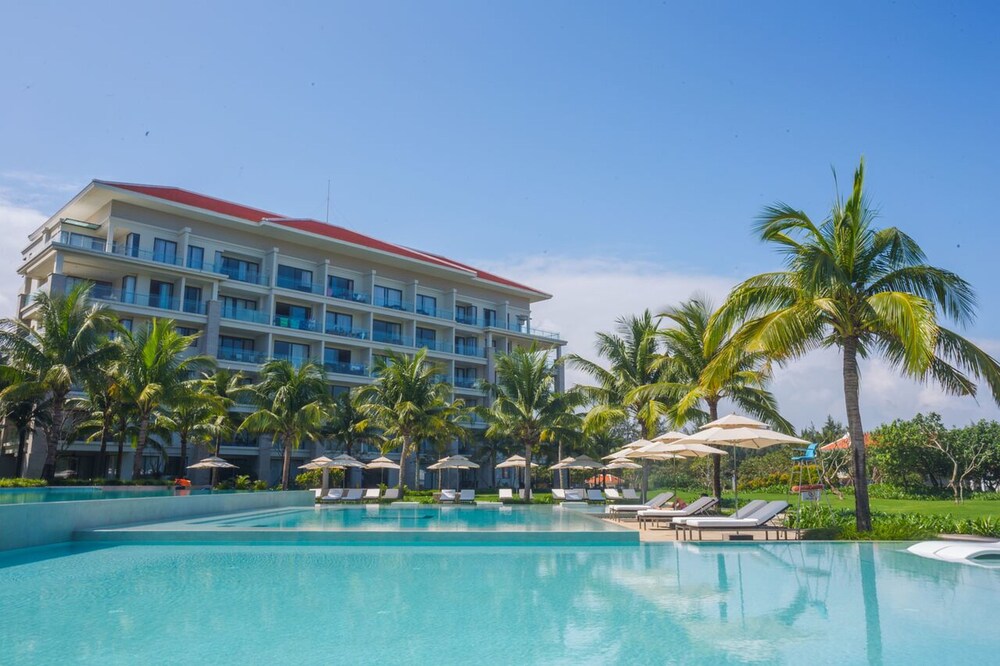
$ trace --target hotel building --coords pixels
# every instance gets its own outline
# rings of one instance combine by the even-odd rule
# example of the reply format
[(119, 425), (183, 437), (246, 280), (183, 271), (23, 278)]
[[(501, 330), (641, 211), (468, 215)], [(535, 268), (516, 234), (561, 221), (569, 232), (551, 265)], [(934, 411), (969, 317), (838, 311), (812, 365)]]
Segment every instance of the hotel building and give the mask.
[[(18, 272), (22, 279), (18, 317), (30, 321), (37, 315), (32, 293), (64, 291), (83, 280), (94, 283), (93, 297), (113, 309), (125, 327), (137, 328), (156, 318), (171, 318), (181, 332), (200, 334), (195, 352), (213, 357), (220, 365), (253, 376), (266, 359), (277, 358), (298, 362), (311, 358), (323, 364), (333, 394), (370, 382), (374, 360), (387, 349), (408, 354), (425, 347), (441, 376), (468, 405), (483, 404), (487, 397), (477, 388), (478, 379), (494, 379), (494, 355), (517, 346), (536, 344), (559, 355), (563, 343), (558, 334), (534, 328), (530, 305), (551, 296), (527, 286), (437, 255), (397, 245), (317, 220), (292, 218), (176, 188), (94, 181), (29, 236)], [(281, 456), (266, 437), (245, 437), (224, 443), (221, 455), (256, 477), (273, 481), (280, 476)], [(105, 475), (95, 468), (97, 444), (77, 442), (68, 445), (60, 468), (72, 468), (82, 476)], [(44, 446), (29, 447), (27, 470), (33, 474), (42, 469)], [(142, 465), (147, 472), (163, 471), (163, 457), (151, 450)], [(294, 456), (295, 466), (314, 456), (324, 445), (307, 445)], [(122, 467), (126, 475), (133, 467), (129, 451)], [(10, 461), (12, 437), (4, 445), (5, 460)], [(180, 447), (171, 446), (167, 453), (177, 458)]]

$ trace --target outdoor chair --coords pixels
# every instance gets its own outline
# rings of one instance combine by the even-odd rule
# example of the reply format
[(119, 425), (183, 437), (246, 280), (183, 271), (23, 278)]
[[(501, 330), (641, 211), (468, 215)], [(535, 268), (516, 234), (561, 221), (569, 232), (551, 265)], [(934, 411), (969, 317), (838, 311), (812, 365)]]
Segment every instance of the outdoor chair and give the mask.
[(440, 490), (439, 502), (444, 503), (454, 503), (456, 500), (456, 491), (451, 489)]
[(673, 492), (663, 492), (643, 504), (629, 504), (615, 505), (607, 507), (606, 511), (610, 516), (616, 520), (631, 517), (635, 517), (640, 511), (659, 508), (675, 496)]
[(586, 501), (589, 503), (605, 503), (605, 498), (603, 492), (599, 489), (588, 489), (586, 492)]
[(623, 499), (631, 501), (635, 500), (637, 503), (640, 499), (635, 489), (631, 488), (626, 488), (622, 490)]
[(565, 492), (565, 501), (570, 502), (581, 502), (585, 501), (585, 497), (584, 493), (582, 489), (566, 489)]
[(729, 516), (700, 516), (678, 517), (672, 519), (672, 526), (676, 527), (680, 525), (684, 525), (689, 519), (696, 518), (718, 519), (722, 520), (731, 519), (746, 518), (751, 516), (767, 504), (766, 500), (757, 499), (749, 501)]
[(475, 497), (476, 493), (474, 489), (461, 489), (458, 501), (461, 503), (475, 503)]
[(513, 501), (514, 498), (512, 489), (508, 488), (499, 489), (499, 501), (504, 502)]
[(362, 489), (358, 488), (347, 489), (346, 495), (344, 495), (343, 500), (345, 502), (360, 502), (362, 498), (363, 494)]
[(564, 489), (560, 488), (553, 488), (551, 491), (552, 497), (554, 500), (565, 501), (566, 499), (566, 493)]
[(329, 489), (328, 494), (319, 499), (322, 502), (338, 502), (342, 500), (344, 493), (343, 489)]
[(365, 491), (363, 498), (366, 501), (378, 501), (380, 497), (381, 492), (380, 488), (370, 488)]
[(607, 500), (615, 502), (622, 500), (623, 498), (616, 488), (607, 488), (604, 492)]
[(664, 510), (656, 509), (649, 509), (638, 512), (637, 517), (640, 527), (644, 527), (650, 523), (658, 524), (669, 523), (675, 518), (694, 516), (703, 513), (716, 505), (718, 501), (715, 497), (702, 496), (683, 509)]
[(399, 500), (400, 497), (398, 488), (388, 488), (383, 495), (382, 499), (387, 500)]
[(781, 500), (776, 500), (768, 503), (763, 507), (745, 518), (710, 518), (690, 519), (684, 524), (685, 535), (689, 538), (696, 530), (700, 541), (703, 531), (723, 530), (737, 533), (763, 531), (766, 540), (768, 540), (770, 531), (774, 531), (778, 539), (783, 532), (786, 538), (788, 530), (769, 525), (769, 523), (788, 508), (788, 502)]

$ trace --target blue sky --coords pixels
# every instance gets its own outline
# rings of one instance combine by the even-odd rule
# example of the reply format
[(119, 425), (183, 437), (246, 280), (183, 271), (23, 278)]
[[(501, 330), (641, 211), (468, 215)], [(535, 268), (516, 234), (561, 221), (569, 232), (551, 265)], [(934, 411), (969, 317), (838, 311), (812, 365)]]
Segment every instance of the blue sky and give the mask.
[[(995, 291), (994, 181), (1000, 170), (997, 11), (984, 3), (591, 3), (575, 2), (299, 3), (290, 9), (260, 2), (223, 3), (23, 3), (5, 8), (0, 57), (0, 199), (9, 227), (51, 212), (92, 177), (176, 185), (292, 215), (325, 217), (327, 180), (332, 181), (332, 221), (381, 237), (486, 265), (556, 294), (539, 315), (567, 332), (576, 349), (587, 352), (594, 328), (609, 328), (614, 317), (645, 304), (655, 309), (698, 289), (722, 298), (727, 285), (752, 273), (777, 267), (777, 256), (750, 235), (750, 222), (764, 204), (780, 199), (821, 217), (834, 195), (831, 167), (847, 182), (862, 153), (868, 161), (868, 185), (883, 213), (883, 223), (901, 225), (923, 245), (932, 262), (957, 271), (973, 283), (981, 300), (980, 318), (969, 334), (988, 345), (1000, 340), (1000, 298)], [(576, 300), (588, 279), (609, 293), (604, 302)], [(582, 301), (590, 312), (584, 318), (566, 309)], [(20, 246), (20, 229), (7, 246)]]

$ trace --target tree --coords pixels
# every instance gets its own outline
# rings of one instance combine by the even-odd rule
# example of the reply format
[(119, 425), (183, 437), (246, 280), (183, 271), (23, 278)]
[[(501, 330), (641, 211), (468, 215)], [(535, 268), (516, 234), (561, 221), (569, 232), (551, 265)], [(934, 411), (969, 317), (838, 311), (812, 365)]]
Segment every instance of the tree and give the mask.
[[(427, 442), (433, 447), (439, 458), (443, 458), (448, 446), (454, 442), (466, 442), (469, 437), (469, 431), (463, 426), (469, 417), (468, 411), (465, 407), (463, 400), (457, 399), (434, 412), (418, 436), (422, 440)], [(438, 473), (439, 491), (442, 487), (442, 469)]]
[[(660, 351), (660, 330), (650, 311), (646, 310), (639, 316), (620, 317), (617, 321), (617, 334), (598, 332), (596, 348), (599, 356), (608, 362), (608, 368), (575, 354), (568, 355), (565, 360), (596, 379), (596, 385), (578, 387), (592, 406), (585, 419), (584, 426), (587, 430), (625, 421), (637, 424), (641, 438), (650, 439), (656, 436), (661, 420), (667, 413), (674, 401), (662, 391), (650, 391), (651, 387), (667, 383), (671, 379), (668, 360)], [(642, 492), (645, 497), (648, 484), (648, 468), (644, 461)]]
[(583, 394), (555, 392), (555, 371), (549, 363), (547, 354), (533, 346), (529, 349), (517, 348), (506, 354), (498, 354), (496, 360), (496, 382), (485, 386), (493, 398), (493, 404), (482, 412), (488, 423), (486, 437), (507, 438), (517, 443), (524, 452), (525, 462), (524, 472), (526, 499), (531, 501), (531, 466), (533, 452), (541, 442), (554, 440), (579, 430), (582, 421), (574, 410), (583, 404)]
[(143, 455), (154, 413), (162, 406), (175, 402), (184, 390), (190, 385), (189, 375), (214, 364), (214, 360), (206, 356), (186, 356), (197, 335), (180, 335), (171, 319), (154, 319), (136, 331), (123, 333), (121, 358), (117, 365), (127, 399), (134, 405), (138, 428), (132, 474), (135, 479), (142, 473)]
[[(666, 398), (677, 396), (676, 402), (670, 411), (676, 426), (681, 427), (690, 420), (703, 423), (706, 415), (700, 408), (703, 404), (708, 410), (707, 419), (713, 421), (719, 418), (718, 408), (723, 399), (728, 399), (742, 411), (770, 423), (781, 431), (792, 432), (792, 425), (778, 413), (777, 400), (768, 389), (771, 377), (770, 363), (765, 353), (748, 349), (739, 339), (733, 339), (736, 321), (711, 320), (715, 310), (705, 297), (695, 297), (678, 306), (667, 309), (661, 316), (670, 322), (671, 326), (661, 331), (665, 353), (673, 368), (673, 380), (652, 389), (653, 394), (660, 390)], [(712, 455), (712, 485), (715, 496), (721, 499), (721, 455)]]
[[(203, 373), (203, 385), (207, 393), (212, 396), (220, 408), (211, 425), (212, 437), (214, 442), (213, 453), (216, 457), (220, 456), (222, 439), (232, 434), (237, 428), (242, 419), (241, 415), (231, 410), (238, 401), (251, 398), (254, 394), (246, 376), (241, 372), (231, 370), (227, 368), (217, 368), (212, 372)], [(213, 468), (211, 474), (211, 483), (213, 487), (218, 483), (218, 468)]]
[(24, 373), (13, 367), (0, 365), (0, 379), (3, 387), (0, 391), (0, 419), (13, 426), (18, 438), (18, 446), (16, 454), (15, 476), (20, 477), (24, 476), (24, 462), (26, 454), (28, 436), (32, 430), (43, 426), (49, 415), (49, 406), (45, 393), (36, 387), (36, 392), (20, 391), (5, 392), (6, 388), (26, 381)]
[(411, 357), (391, 351), (375, 361), (375, 382), (360, 388), (361, 412), (366, 418), (362, 423), (365, 428), (376, 428), (382, 431), (382, 437), (397, 444), (401, 448), (399, 478), (398, 484), (401, 497), (405, 486), (407, 459), (420, 436), (426, 433), (428, 424), (436, 414), (447, 407), (447, 397), (451, 391), (450, 386), (437, 381), (438, 369), (426, 360), (426, 349), (420, 349)]
[(176, 473), (179, 478), (187, 475), (188, 443), (196, 444), (209, 443), (217, 433), (217, 420), (227, 412), (220, 398), (213, 393), (212, 388), (204, 380), (195, 384), (184, 384), (173, 396), (171, 402), (154, 415), (156, 425), (168, 432), (177, 434), (180, 446), (179, 465)]
[(362, 410), (362, 402), (357, 392), (346, 391), (334, 397), (331, 404), (329, 418), (323, 427), (323, 435), (338, 442), (348, 455), (354, 455), (355, 448), (371, 440), (375, 437), (375, 430), (369, 425), (366, 417)]
[(103, 306), (89, 304), (92, 283), (80, 283), (65, 294), (36, 293), (33, 300), (37, 305), (37, 327), (33, 328), (28, 321), (9, 319), (0, 320), (0, 352), (9, 366), (23, 373), (23, 381), (11, 384), (0, 392), (0, 399), (15, 402), (19, 399), (46, 400), (48, 404), (48, 417), (41, 423), (46, 439), (47, 449), (41, 477), (51, 482), (54, 478), (56, 457), (61, 441), (65, 438), (71, 413), (67, 411), (67, 398), (73, 386), (105, 364), (114, 352), (106, 335), (118, 325), (114, 314)]
[(329, 399), (323, 367), (313, 361), (307, 361), (298, 367), (286, 360), (271, 360), (263, 365), (260, 372), (260, 381), (252, 387), (257, 409), (245, 418), (239, 429), (255, 433), (268, 433), (272, 435), (274, 445), (283, 448), (282, 489), (288, 490), (292, 448), (298, 448), (303, 440), (317, 440), (323, 423), (327, 416)]
[(736, 336), (742, 345), (780, 360), (794, 359), (818, 347), (833, 347), (840, 350), (856, 500), (856, 524), (859, 531), (871, 530), (863, 427), (860, 406), (859, 358), (878, 356), (909, 377), (919, 380), (935, 379), (948, 394), (976, 395), (975, 379), (984, 380), (1000, 403), (1000, 365), (989, 355), (939, 322), (943, 317), (964, 324), (972, 319), (976, 305), (972, 288), (956, 274), (927, 264), (925, 255), (917, 243), (898, 228), (875, 228), (876, 213), (864, 192), (864, 161), (855, 172), (852, 195), (845, 201), (838, 197), (828, 217), (817, 225), (805, 213), (780, 202), (764, 209), (755, 228), (764, 242), (776, 244), (785, 256), (785, 270), (754, 276), (735, 287), (716, 318), (721, 322), (746, 321)]

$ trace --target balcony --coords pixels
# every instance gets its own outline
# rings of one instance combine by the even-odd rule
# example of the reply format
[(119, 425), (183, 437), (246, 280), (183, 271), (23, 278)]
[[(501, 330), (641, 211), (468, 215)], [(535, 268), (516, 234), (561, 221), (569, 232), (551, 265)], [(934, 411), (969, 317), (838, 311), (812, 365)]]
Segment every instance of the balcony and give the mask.
[(435, 307), (431, 308), (423, 307), (416, 307), (414, 313), (420, 315), (450, 321), (454, 321), (454, 313), (450, 311)]
[(479, 385), (480, 379), (476, 377), (468, 377), (456, 376), (453, 383), (456, 388), (471, 389), (477, 389)]
[(106, 248), (106, 240), (99, 238), (79, 235), (66, 231), (61, 231), (57, 242), (67, 246), (99, 252), (104, 252)]
[(319, 330), (318, 325), (316, 320), (312, 319), (299, 318), (286, 316), (276, 315), (272, 321), (273, 325), (284, 328), (314, 332)]
[(456, 354), (466, 356), (483, 358), (486, 354), (484, 348), (478, 345), (456, 344), (454, 352)]
[(112, 244), (111, 253), (118, 256), (140, 259), (173, 266), (183, 266), (183, 260), (177, 256), (176, 252), (142, 250), (136, 246), (124, 243), (114, 242)]
[[(180, 298), (170, 298), (162, 294), (146, 294), (133, 291), (122, 291), (118, 289), (105, 288), (95, 289), (92, 293), (93, 299), (129, 305), (135, 305), (174, 311), (180, 310)], [(199, 314), (204, 314), (204, 306), (202, 302)]]
[(217, 353), (218, 360), (256, 364), (262, 364), (266, 359), (266, 355), (262, 352), (232, 348), (220, 348)]
[(432, 383), (441, 384), (450, 384), (452, 379), (449, 375), (445, 374), (436, 374), (431, 377)]
[(383, 332), (375, 331), (372, 336), (373, 341), (383, 343), (404, 346), (412, 346), (412, 341), (409, 337), (401, 335), (395, 335)]
[(248, 269), (244, 267), (235, 267), (225, 266), (220, 263), (213, 264), (213, 271), (225, 275), (229, 278), (236, 281), (263, 286), (269, 285), (269, 278), (267, 274), (263, 273), (256, 269)]
[(325, 330), (326, 334), (331, 335), (354, 338), (363, 340), (368, 339), (369, 335), (368, 331), (361, 329), (357, 329), (339, 326), (327, 326)]
[(282, 288), (307, 293), (322, 295), (323, 291), (322, 285), (313, 283), (307, 283), (279, 275), (276, 279), (276, 286)]
[(417, 338), (415, 346), (418, 348), (424, 348), (433, 351), (448, 353), (452, 353), (452, 345), (445, 341), (437, 341)]
[(370, 295), (363, 293), (338, 289), (329, 289), (327, 292), (327, 296), (338, 299), (345, 300), (357, 303), (370, 304), (371, 300)]
[(242, 308), (230, 308), (221, 308), (221, 318), (230, 319), (243, 321), (260, 324), (268, 324), (270, 320), (268, 313), (257, 310), (253, 310)]
[(412, 303), (407, 301), (392, 299), (387, 299), (376, 296), (373, 303), (375, 306), (387, 309), (400, 311), (411, 312), (415, 311)]
[(299, 368), (312, 360), (311, 358), (305, 357), (282, 355), (275, 354), (270, 360), (284, 361), (292, 364), (294, 367)]
[(368, 376), (368, 367), (364, 364), (356, 363), (334, 362), (325, 362), (324, 366), (325, 372), (358, 376)]

